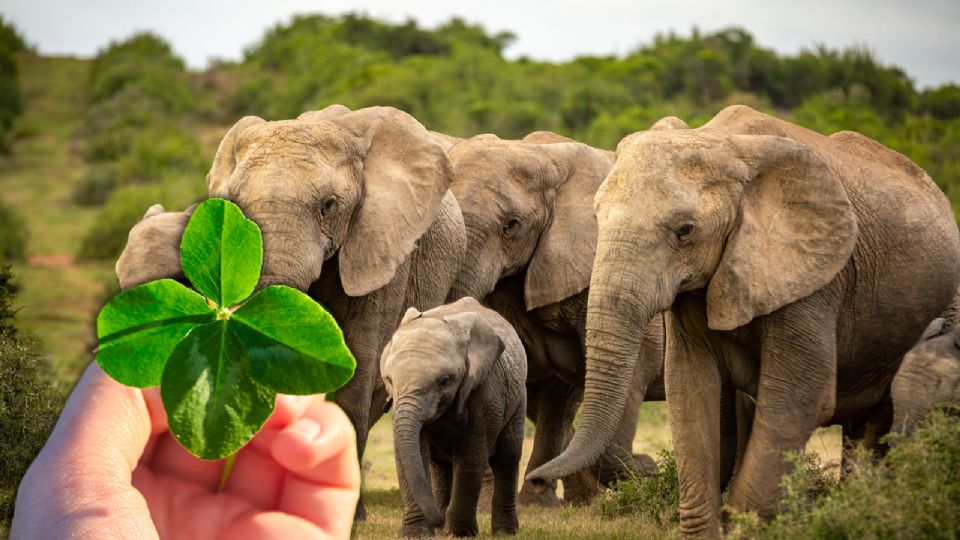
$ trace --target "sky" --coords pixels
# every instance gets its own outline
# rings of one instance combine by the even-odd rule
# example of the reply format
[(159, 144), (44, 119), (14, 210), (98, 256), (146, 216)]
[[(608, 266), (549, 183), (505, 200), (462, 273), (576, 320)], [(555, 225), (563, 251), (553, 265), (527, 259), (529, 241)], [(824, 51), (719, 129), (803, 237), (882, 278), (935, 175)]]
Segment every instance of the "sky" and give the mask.
[(339, 14), (354, 11), (396, 23), (411, 18), (430, 28), (456, 15), (495, 32), (509, 29), (519, 37), (505, 53), (509, 57), (527, 56), (539, 60), (564, 61), (580, 55), (625, 54), (640, 44), (649, 43), (658, 32), (674, 31), (687, 36), (694, 25), (705, 33), (736, 24), (752, 33), (757, 43), (789, 55), (821, 43), (836, 48), (865, 44), (882, 62), (902, 66), (921, 88), (960, 81), (960, 0), (729, 0), (725, 1), (657, 0), (344, 0), (249, 0), (0, 0), (0, 14), (12, 22), (41, 53), (91, 56), (112, 40), (122, 39), (139, 30), (151, 30), (165, 37), (192, 68), (204, 68), (212, 58), (239, 59), (244, 48), (258, 41), (265, 30), (300, 13)]

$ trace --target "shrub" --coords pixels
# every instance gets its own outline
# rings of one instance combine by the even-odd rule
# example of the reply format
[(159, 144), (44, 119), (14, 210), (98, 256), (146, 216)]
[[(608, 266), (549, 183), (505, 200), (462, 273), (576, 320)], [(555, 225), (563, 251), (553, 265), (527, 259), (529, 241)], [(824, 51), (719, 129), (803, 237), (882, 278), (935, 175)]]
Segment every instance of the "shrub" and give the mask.
[(659, 474), (651, 477), (639, 476), (618, 481), (601, 499), (599, 508), (602, 515), (607, 518), (630, 514), (641, 515), (653, 519), (659, 525), (675, 524), (679, 522), (678, 500), (679, 496), (675, 455), (672, 450), (662, 450), (658, 456), (657, 463)]
[(830, 480), (819, 480), (810, 472), (809, 462), (800, 461), (794, 474), (784, 478), (783, 510), (770, 524), (762, 524), (755, 514), (734, 515), (727, 537), (732, 538), (790, 539), (795, 538), (957, 538), (960, 533), (960, 418), (934, 410), (910, 439), (899, 441), (883, 459), (875, 462), (866, 450), (855, 451), (852, 460), (855, 464), (847, 478), (833, 489), (828, 488)]
[(118, 162), (117, 179), (119, 183), (158, 181), (167, 174), (176, 173), (203, 174), (209, 165), (202, 155), (199, 143), (196, 139), (174, 125), (165, 123), (153, 125), (138, 133), (128, 154)]
[(14, 27), (0, 16), (0, 153), (9, 153), (10, 133), (14, 120), (22, 111), (22, 105), (18, 82), (18, 71), (15, 53), (25, 50), (26, 46), (23, 40)]
[(92, 166), (84, 177), (73, 186), (71, 200), (79, 206), (99, 206), (104, 204), (117, 186), (117, 177), (116, 168), (111, 164), (97, 164)]
[(195, 175), (168, 178), (163, 183), (125, 186), (116, 189), (104, 206), (81, 245), (77, 255), (80, 260), (114, 260), (120, 255), (126, 243), (129, 231), (141, 218), (150, 206), (159, 203), (169, 210), (180, 210), (203, 197), (205, 190), (205, 186), (202, 180)]
[(0, 263), (20, 261), (24, 259), (26, 251), (27, 232), (24, 224), (20, 217), (16, 214), (12, 208), (5, 205), (0, 200)]
[(0, 536), (9, 526), (12, 518), (17, 487), (25, 471), (45, 442), (56, 421), (64, 399), (63, 391), (55, 384), (47, 361), (36, 353), (37, 345), (31, 341), (17, 336), (12, 324), (14, 314), (11, 305), (12, 299), (9, 268), (0, 268), (0, 431), (3, 435), (0, 439)]

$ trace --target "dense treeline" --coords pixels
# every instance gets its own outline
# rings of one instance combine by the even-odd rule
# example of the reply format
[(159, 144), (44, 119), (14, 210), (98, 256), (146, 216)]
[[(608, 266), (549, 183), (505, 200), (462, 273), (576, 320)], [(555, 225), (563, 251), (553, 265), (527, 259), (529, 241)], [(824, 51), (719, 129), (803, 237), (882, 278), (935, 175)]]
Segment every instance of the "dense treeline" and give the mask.
[[(840, 51), (820, 47), (785, 56), (758, 45), (747, 31), (734, 28), (703, 34), (694, 29), (690, 35), (663, 34), (622, 57), (585, 56), (561, 64), (503, 57), (503, 50), (515, 37), (507, 32), (494, 34), (456, 18), (430, 30), (413, 23), (389, 24), (358, 15), (335, 17), (309, 14), (272, 28), (235, 63), (220, 63), (203, 75), (189, 74), (167, 44), (154, 35), (139, 35), (104, 49), (93, 62), (89, 84), (91, 125), (87, 150), (92, 160), (108, 159), (109, 167), (94, 167), (86, 185), (78, 187), (77, 201), (100, 204), (115, 186), (149, 181), (155, 187), (170, 170), (186, 174), (204, 168), (212, 156), (198, 156), (196, 137), (180, 126), (194, 119), (231, 123), (242, 115), (255, 114), (270, 119), (292, 118), (305, 111), (340, 102), (352, 108), (388, 104), (408, 111), (432, 129), (463, 137), (488, 131), (511, 139), (539, 129), (553, 130), (599, 147), (613, 148), (624, 135), (645, 128), (663, 116), (676, 115), (697, 126), (729, 103), (745, 103), (826, 133), (847, 129), (857, 130), (909, 156), (930, 173), (960, 210), (960, 88), (953, 84), (920, 92), (901, 68), (882, 64), (867, 50), (858, 47)], [(113, 202), (115, 216), (123, 215), (126, 226), (138, 212), (129, 207), (141, 199), (123, 189), (127, 203)], [(121, 247), (90, 241), (99, 248), (88, 257), (112, 258)]]
[[(26, 49), (26, 45), (23, 39), (13, 26), (8, 23), (0, 15), (0, 154), (9, 153), (15, 119), (22, 113), (22, 104), (20, 95), (16, 54)], [(0, 196), (0, 263), (21, 260), (25, 254), (26, 230), (21, 219), (12, 208), (6, 205)]]

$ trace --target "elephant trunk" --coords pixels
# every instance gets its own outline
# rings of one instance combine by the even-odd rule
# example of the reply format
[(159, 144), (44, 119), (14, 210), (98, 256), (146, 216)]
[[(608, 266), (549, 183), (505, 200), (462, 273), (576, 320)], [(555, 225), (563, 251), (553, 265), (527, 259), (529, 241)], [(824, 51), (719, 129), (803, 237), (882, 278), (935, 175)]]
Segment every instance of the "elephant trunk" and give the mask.
[(894, 412), (891, 430), (904, 435), (910, 435), (933, 406), (933, 396), (930, 389), (936, 386), (931, 381), (930, 373), (919, 373), (914, 369), (902, 369), (895, 378), (891, 386), (891, 392), (894, 408)]
[(529, 474), (527, 479), (550, 481), (573, 474), (594, 464), (606, 450), (616, 432), (622, 417), (631, 387), (636, 384), (645, 386), (651, 381), (636, 381), (635, 375), (649, 370), (635, 370), (645, 330), (653, 316), (665, 309), (661, 280), (638, 274), (635, 261), (626, 258), (635, 248), (615, 245), (619, 242), (602, 242), (598, 243), (596, 264), (591, 280), (586, 326), (586, 367), (585, 390), (580, 420), (574, 437), (563, 453)]
[(415, 408), (403, 403), (398, 403), (394, 416), (394, 438), (398, 472), (403, 475), (410, 493), (429, 524), (434, 527), (443, 527), (443, 515), (436, 505), (424, 466), (420, 443), (423, 424), (422, 419)]
[(287, 285), (305, 292), (320, 275), (321, 268), (329, 250), (329, 240), (321, 235), (315, 235), (313, 226), (309, 224), (313, 218), (301, 204), (292, 202), (282, 203), (252, 203), (244, 210), (247, 216), (257, 222), (261, 230), (263, 241), (263, 261), (258, 289), (276, 284)]

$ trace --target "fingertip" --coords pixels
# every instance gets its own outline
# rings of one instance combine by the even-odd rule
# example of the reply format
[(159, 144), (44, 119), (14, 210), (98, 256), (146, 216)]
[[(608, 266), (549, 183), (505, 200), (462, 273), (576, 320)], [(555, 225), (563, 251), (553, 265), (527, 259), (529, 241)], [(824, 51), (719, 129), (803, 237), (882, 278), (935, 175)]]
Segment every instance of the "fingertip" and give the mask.
[(356, 438), (354, 430), (342, 410), (334, 404), (318, 401), (311, 405), (304, 416), (279, 433), (272, 445), (272, 452), (276, 460), (289, 470), (309, 476), (318, 466), (335, 456), (346, 454), (354, 456), (352, 461), (356, 461)]

